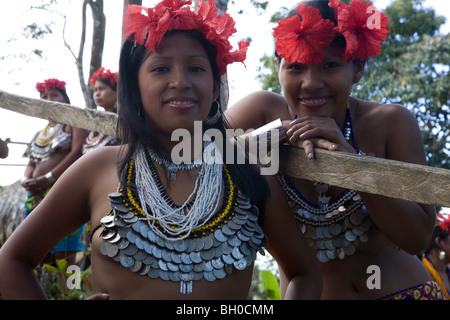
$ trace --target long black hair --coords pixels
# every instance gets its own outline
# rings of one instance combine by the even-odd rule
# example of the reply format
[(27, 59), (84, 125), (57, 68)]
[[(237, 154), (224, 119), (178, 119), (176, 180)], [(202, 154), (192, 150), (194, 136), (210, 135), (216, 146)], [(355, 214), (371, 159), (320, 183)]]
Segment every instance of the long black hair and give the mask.
[[(159, 150), (158, 142), (151, 138), (154, 129), (145, 120), (144, 111), (140, 105), (140, 95), (138, 81), (138, 71), (148, 51), (144, 46), (139, 46), (134, 42), (126, 40), (122, 48), (119, 65), (118, 88), (118, 132), (124, 147), (121, 148), (118, 170), (118, 174), (123, 184), (126, 180), (127, 168), (128, 163), (133, 157), (137, 149), (142, 145), (149, 146), (156, 150)], [(269, 189), (266, 181), (259, 173), (258, 169), (248, 163), (238, 165), (236, 161), (231, 164), (227, 164), (227, 167), (233, 180), (245, 194), (249, 196), (254, 204), (263, 212), (264, 208), (264, 204), (269, 193)], [(221, 78), (216, 61), (217, 50), (205, 37), (201, 32), (194, 30), (174, 30), (167, 33), (165, 37), (171, 34), (178, 33), (182, 33), (199, 41), (207, 53), (212, 69), (214, 81), (221, 85)], [(203, 131), (212, 128), (217, 129), (222, 133), (222, 137), (226, 137), (226, 129), (229, 127), (222, 116), (216, 124), (211, 125), (203, 124)], [(227, 159), (226, 154), (227, 148), (223, 147), (223, 159)], [(214, 102), (210, 113), (216, 113), (213, 109)]]

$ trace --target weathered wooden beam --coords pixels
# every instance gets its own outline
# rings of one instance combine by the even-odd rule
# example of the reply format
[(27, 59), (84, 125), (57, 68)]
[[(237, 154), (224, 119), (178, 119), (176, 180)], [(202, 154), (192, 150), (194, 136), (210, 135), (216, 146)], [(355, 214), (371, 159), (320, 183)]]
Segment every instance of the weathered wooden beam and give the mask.
[[(280, 151), (281, 155), (280, 171), (292, 176), (313, 181), (323, 182), (332, 185), (385, 196), (445, 207), (450, 207), (450, 170), (431, 167), (372, 157), (364, 157), (338, 152), (332, 152), (319, 149), (315, 150), (316, 160), (307, 159), (302, 149), (283, 146)], [(9, 110), (30, 116), (58, 122), (85, 129), (98, 131), (111, 136), (116, 136), (117, 114), (105, 112), (37, 99), (27, 98), (0, 91), (0, 107)]]
[(75, 127), (100, 132), (112, 136), (117, 136), (116, 130), (117, 126), (117, 114), (86, 108), (81, 108), (65, 104), (38, 99), (28, 98), (0, 91), (0, 106), (1, 108), (16, 112), (29, 116), (57, 122), (69, 125)]
[(333, 152), (319, 149), (315, 150), (316, 160), (310, 160), (305, 155), (304, 150), (294, 147), (283, 146), (280, 151), (280, 171), (291, 176), (308, 180), (322, 182), (332, 185), (356, 190), (369, 193), (412, 201), (420, 203), (446, 207), (450, 207), (450, 170), (426, 166), (367, 156), (361, 156), (340, 152)]

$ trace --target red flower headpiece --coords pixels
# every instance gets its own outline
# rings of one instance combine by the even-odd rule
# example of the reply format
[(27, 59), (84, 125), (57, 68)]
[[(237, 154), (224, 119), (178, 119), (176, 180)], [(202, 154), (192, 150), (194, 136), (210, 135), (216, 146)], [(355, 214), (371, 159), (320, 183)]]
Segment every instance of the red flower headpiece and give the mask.
[(446, 215), (438, 214), (438, 221), (439, 219), (438, 225), (446, 234), (450, 234), (450, 220), (449, 215)]
[(36, 88), (39, 93), (44, 93), (45, 91), (57, 89), (64, 91), (66, 90), (66, 83), (57, 79), (47, 79), (42, 83), (38, 83), (36, 84)]
[(148, 50), (153, 51), (157, 50), (166, 32), (173, 30), (197, 30), (203, 34), (210, 43), (216, 47), (217, 51), (217, 64), (221, 75), (225, 74), (227, 65), (236, 62), (241, 62), (245, 61), (247, 49), (249, 45), (248, 41), (243, 41), (239, 43), (239, 49), (231, 53), (232, 47), (228, 40), (231, 35), (236, 32), (235, 25), (235, 21), (226, 12), (222, 15), (218, 15), (218, 11), (214, 0), (209, 0), (207, 3), (202, 0), (198, 3), (198, 8), (197, 12), (192, 12), (187, 5), (192, 4), (192, 1), (171, 0), (163, 0), (153, 8), (145, 8), (141, 6), (133, 5), (128, 6), (125, 17), (123, 31), (124, 37), (131, 41), (135, 40), (137, 44), (144, 45)]
[(117, 81), (117, 76), (118, 76), (117, 72), (113, 74), (110, 70), (106, 70), (104, 69), (106, 68), (102, 67), (94, 73), (90, 81), (90, 84), (93, 88), (95, 85), (95, 83), (97, 79), (103, 79), (107, 81), (109, 81), (108, 82), (112, 88), (115, 88)]
[(298, 15), (278, 22), (278, 26), (274, 28), (274, 35), (276, 39), (276, 47), (277, 53), (290, 63), (315, 64), (323, 60), (325, 48), (330, 45), (336, 35), (343, 35), (346, 41), (346, 48), (341, 56), (348, 62), (356, 59), (365, 60), (378, 54), (381, 50), (381, 42), (386, 41), (389, 30), (387, 26), (389, 18), (374, 8), (371, 1), (366, 4), (363, 0), (353, 0), (349, 6), (336, 0), (330, 0), (328, 6), (335, 9), (337, 26), (332, 21), (322, 18), (319, 10), (301, 3), (297, 9)]

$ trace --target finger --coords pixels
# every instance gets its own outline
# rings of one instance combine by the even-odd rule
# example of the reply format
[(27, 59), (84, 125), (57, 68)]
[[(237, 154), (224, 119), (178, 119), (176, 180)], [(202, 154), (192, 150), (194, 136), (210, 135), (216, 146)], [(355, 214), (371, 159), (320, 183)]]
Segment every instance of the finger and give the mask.
[(88, 300), (109, 300), (110, 297), (109, 294), (105, 293), (96, 293), (86, 299)]
[(315, 158), (314, 149), (314, 143), (310, 140), (303, 140), (297, 143), (297, 145), (298, 147), (303, 148), (308, 159), (313, 159)]

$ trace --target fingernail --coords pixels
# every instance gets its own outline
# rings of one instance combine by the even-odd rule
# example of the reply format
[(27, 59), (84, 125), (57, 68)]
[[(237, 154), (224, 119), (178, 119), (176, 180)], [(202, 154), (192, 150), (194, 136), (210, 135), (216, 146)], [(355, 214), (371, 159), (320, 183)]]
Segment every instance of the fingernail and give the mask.
[(314, 154), (313, 153), (309, 153), (308, 156), (309, 159), (314, 159)]
[(291, 129), (290, 129), (285, 133), (289, 136), (292, 135), (293, 130)]

